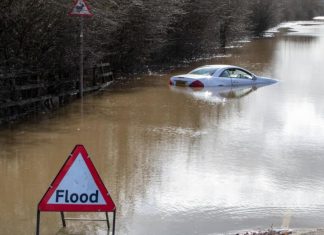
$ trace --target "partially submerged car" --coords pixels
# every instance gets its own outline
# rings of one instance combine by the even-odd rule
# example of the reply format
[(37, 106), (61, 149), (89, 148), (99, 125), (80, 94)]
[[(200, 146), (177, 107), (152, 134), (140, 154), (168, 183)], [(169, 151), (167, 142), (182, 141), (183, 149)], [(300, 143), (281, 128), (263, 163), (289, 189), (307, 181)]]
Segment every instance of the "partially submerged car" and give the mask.
[(266, 85), (269, 84), (276, 83), (278, 80), (257, 76), (245, 69), (236, 66), (228, 65), (207, 65), (195, 69), (187, 74), (174, 76), (170, 78), (169, 84), (175, 86), (201, 87), (229, 86), (253, 85), (262, 84)]

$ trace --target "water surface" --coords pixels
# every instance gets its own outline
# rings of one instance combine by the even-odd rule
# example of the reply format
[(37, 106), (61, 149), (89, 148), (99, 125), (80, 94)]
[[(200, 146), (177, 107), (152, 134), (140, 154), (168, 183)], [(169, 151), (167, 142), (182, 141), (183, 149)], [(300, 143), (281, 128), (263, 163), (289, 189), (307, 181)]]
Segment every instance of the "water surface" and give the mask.
[[(148, 235), (226, 234), (239, 230), (288, 226), (292, 228), (323, 226), (324, 216), (324, 102), (324, 26), (300, 23), (295, 31), (273, 38), (259, 39), (245, 44), (240, 48), (228, 49), (227, 56), (193, 63), (188, 67), (178, 68), (165, 75), (141, 76), (124, 87), (85, 97), (83, 106), (77, 101), (48, 116), (24, 123), (15, 128), (0, 131), (0, 180), (1, 184), (0, 217), (1, 234), (34, 234), (37, 204), (76, 143), (84, 144), (118, 208), (117, 234)], [(258, 74), (279, 79), (279, 83), (266, 87), (222, 88), (195, 90), (170, 88), (167, 84), (171, 75), (186, 72), (199, 65), (215, 63), (235, 64), (246, 68)], [(59, 213), (42, 213), (41, 234), (107, 234), (105, 223), (68, 223), (68, 229), (61, 229)], [(93, 218), (104, 215), (89, 213), (81, 216)]]

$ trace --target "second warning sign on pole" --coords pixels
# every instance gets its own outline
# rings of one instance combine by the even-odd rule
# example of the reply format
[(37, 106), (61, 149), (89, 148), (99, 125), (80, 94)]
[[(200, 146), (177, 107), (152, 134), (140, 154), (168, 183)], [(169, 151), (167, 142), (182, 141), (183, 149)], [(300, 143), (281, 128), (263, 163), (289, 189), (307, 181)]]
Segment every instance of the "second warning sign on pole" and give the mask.
[(90, 8), (86, 2), (86, 0), (76, 0), (74, 3), (72, 10), (69, 13), (70, 16), (79, 16), (80, 18), (80, 67), (80, 79), (79, 90), (80, 90), (79, 94), (80, 98), (83, 98), (83, 70), (84, 44), (83, 39), (84, 35), (83, 34), (83, 30), (84, 26), (83, 17), (91, 17), (94, 15), (90, 12)]
[(71, 16), (93, 16), (93, 15), (90, 11), (90, 7), (88, 5), (85, 0), (76, 0), (72, 9), (69, 14)]

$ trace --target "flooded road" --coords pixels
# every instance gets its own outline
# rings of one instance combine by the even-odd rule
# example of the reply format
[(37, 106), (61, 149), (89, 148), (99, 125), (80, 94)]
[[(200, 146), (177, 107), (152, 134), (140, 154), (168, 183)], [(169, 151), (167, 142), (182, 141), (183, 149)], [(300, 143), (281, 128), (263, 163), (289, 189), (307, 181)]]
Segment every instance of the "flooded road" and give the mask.
[[(189, 67), (176, 69), (171, 74), (141, 77), (121, 88), (86, 97), (81, 112), (81, 103), (77, 101), (59, 110), (55, 114), (22, 124), (13, 129), (0, 131), (0, 180), (1, 184), (0, 217), (0, 234), (34, 234), (37, 204), (75, 145), (83, 143), (117, 206), (117, 234), (150, 235), (224, 234), (239, 230), (289, 226), (290, 228), (311, 227), (323, 227), (324, 212), (324, 26), (300, 23), (293, 32), (273, 38), (259, 39), (245, 44), (240, 48), (228, 49), (227, 56), (194, 63)], [(246, 68), (257, 74), (277, 78), (279, 83), (265, 87), (223, 88), (198, 90), (178, 89), (168, 87), (168, 79), (171, 75), (186, 72), (199, 65), (216, 63), (235, 64)], [(68, 222), (68, 229), (61, 229), (59, 213), (42, 213), (41, 234), (106, 234), (106, 223)], [(100, 214), (85, 213), (80, 215), (90, 218), (105, 217)]]

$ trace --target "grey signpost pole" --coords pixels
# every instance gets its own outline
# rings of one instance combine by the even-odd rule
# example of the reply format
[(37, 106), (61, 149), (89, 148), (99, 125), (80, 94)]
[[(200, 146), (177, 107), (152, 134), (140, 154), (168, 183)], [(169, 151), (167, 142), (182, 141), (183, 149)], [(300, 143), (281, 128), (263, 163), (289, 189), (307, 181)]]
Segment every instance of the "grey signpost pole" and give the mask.
[(90, 9), (86, 2), (86, 0), (76, 0), (75, 3), (74, 7), (72, 9), (69, 14), (71, 16), (76, 16), (80, 17), (80, 66), (79, 64), (80, 70), (80, 88), (79, 86), (80, 98), (84, 97), (83, 96), (83, 91), (84, 85), (83, 87), (84, 79), (84, 70), (83, 66), (84, 48), (84, 21), (83, 17), (90, 17), (94, 15), (90, 12)]
[(83, 38), (83, 28), (84, 22), (83, 17), (80, 17), (80, 97), (82, 100), (83, 96), (83, 65), (83, 60), (84, 54), (83, 56), (84, 51)]

